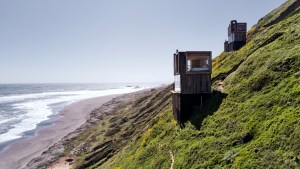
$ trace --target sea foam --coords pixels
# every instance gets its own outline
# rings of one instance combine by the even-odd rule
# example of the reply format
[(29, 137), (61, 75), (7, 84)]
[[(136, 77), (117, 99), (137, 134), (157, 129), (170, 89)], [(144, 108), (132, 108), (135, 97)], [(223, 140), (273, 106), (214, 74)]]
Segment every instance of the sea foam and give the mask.
[(48, 120), (50, 115), (54, 114), (59, 112), (53, 111), (51, 105), (56, 104), (62, 104), (59, 110), (65, 106), (78, 101), (90, 98), (111, 95), (118, 94), (122, 94), (129, 93), (144, 89), (144, 88), (125, 87), (117, 89), (97, 90), (86, 90), (78, 91), (56, 92), (48, 92), (32, 94), (15, 95), (9, 96), (0, 97), (0, 103), (12, 103), (13, 109), (17, 111), (18, 110), (24, 112), (14, 115), (16, 116), (6, 119), (0, 118), (0, 125), (8, 122), (14, 120), (19, 120), (19, 122), (11, 125), (8, 131), (0, 135), (0, 143), (2, 143), (23, 137), (25, 132), (30, 131), (36, 129), (37, 125), (43, 121)]

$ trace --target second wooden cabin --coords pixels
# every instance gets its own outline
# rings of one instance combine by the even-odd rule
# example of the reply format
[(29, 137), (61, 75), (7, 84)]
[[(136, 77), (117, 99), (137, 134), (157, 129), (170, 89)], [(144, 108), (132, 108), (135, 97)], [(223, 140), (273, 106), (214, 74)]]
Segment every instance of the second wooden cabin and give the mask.
[(173, 112), (174, 116), (177, 121), (182, 122), (186, 121), (194, 113), (200, 111), (203, 105), (203, 100), (207, 95), (211, 93), (211, 84), (212, 62), (212, 55), (211, 51), (191, 51), (181, 52), (177, 51), (174, 55), (174, 77), (175, 81), (174, 88), (172, 92), (173, 108)]
[(237, 22), (236, 20), (232, 20), (229, 25), (228, 28), (228, 41), (225, 41), (224, 44), (224, 52), (228, 52), (235, 51), (239, 49), (245, 45), (246, 43), (247, 37), (246, 39), (247, 27), (247, 23), (245, 23)]

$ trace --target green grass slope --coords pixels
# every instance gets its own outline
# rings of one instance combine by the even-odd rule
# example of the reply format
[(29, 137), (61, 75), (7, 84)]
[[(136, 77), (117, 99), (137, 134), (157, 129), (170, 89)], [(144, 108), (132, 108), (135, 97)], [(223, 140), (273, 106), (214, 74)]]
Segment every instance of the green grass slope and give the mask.
[(170, 93), (171, 87), (169, 86), (164, 88), (154, 89), (150, 91), (146, 91), (139, 93), (128, 94), (117, 98), (109, 102), (100, 108), (95, 110), (91, 113), (92, 118), (86, 126), (80, 128), (77, 132), (82, 133), (73, 137), (72, 136), (72, 132), (70, 137), (64, 142), (64, 154), (59, 155), (75, 158), (73, 168), (81, 169), (92, 168), (103, 168), (104, 163), (121, 151), (121, 149), (129, 145), (133, 142), (140, 138), (140, 133), (147, 132), (148, 128), (154, 125), (161, 117), (161, 112), (165, 112), (171, 105)]
[[(156, 120), (134, 139), (120, 150), (114, 156), (98, 167), (103, 168), (169, 168), (173, 165), (173, 168), (300, 168), (300, 36), (300, 16), (299, 9), (289, 7), (299, 1), (291, 0), (261, 19), (248, 33), (249, 37), (247, 45), (238, 51), (231, 53), (223, 53), (213, 61), (213, 70), (214, 84), (220, 81), (224, 82), (224, 92), (213, 92), (211, 99), (207, 100), (201, 114), (194, 115), (182, 128), (174, 121), (170, 104), (162, 111), (154, 116)], [(218, 77), (223, 74), (223, 78)]]

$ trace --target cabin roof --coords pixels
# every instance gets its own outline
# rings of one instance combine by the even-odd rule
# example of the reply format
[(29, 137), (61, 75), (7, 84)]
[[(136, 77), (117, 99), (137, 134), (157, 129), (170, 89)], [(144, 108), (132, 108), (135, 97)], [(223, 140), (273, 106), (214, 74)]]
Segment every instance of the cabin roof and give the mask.
[(184, 52), (187, 53), (212, 53), (212, 51), (177, 51), (179, 54), (179, 52), (183, 52), (184, 54)]

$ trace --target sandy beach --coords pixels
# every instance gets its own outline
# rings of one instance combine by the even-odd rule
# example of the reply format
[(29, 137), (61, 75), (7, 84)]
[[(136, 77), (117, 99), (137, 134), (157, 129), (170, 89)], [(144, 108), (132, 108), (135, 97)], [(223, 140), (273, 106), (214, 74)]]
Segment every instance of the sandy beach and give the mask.
[(77, 102), (67, 106), (60, 111), (60, 118), (54, 122), (52, 126), (38, 130), (33, 137), (29, 137), (18, 142), (14, 143), (10, 145), (0, 152), (0, 169), (14, 169), (23, 168), (33, 159), (41, 155), (41, 154), (63, 138), (65, 136), (75, 130), (86, 122), (90, 115), (91, 111), (97, 108), (101, 107), (101, 105), (116, 97), (118, 95), (112, 95), (110, 96), (106, 96), (94, 98), (89, 99)]

